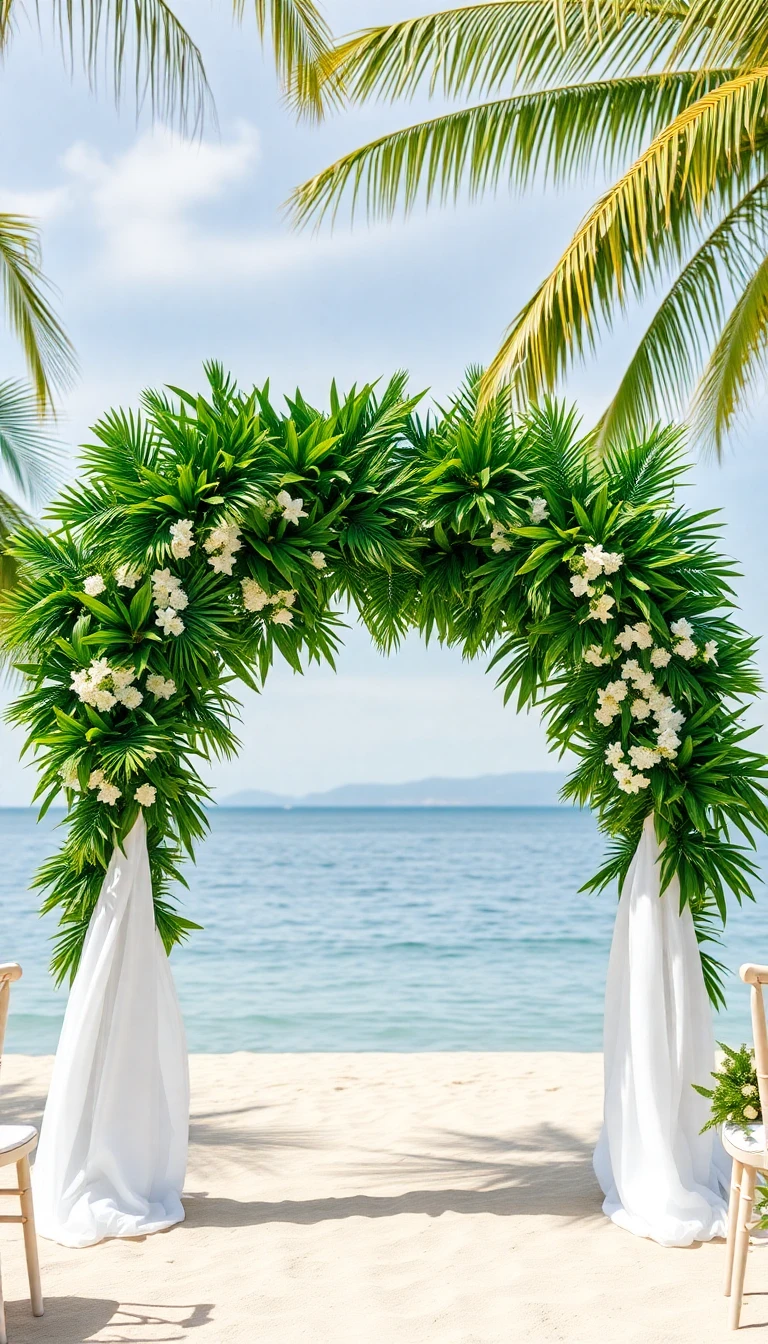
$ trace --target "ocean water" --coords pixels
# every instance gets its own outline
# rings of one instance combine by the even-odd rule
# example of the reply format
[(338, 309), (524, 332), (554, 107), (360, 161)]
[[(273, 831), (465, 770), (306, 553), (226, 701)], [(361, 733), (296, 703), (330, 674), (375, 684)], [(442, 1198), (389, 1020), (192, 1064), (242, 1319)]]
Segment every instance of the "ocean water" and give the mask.
[[(206, 927), (173, 953), (172, 962), (192, 1051), (483, 1050), (600, 1050), (603, 990), (615, 908), (615, 893), (587, 896), (578, 889), (600, 864), (604, 844), (590, 815), (567, 809), (460, 809), (272, 811), (214, 810), (209, 834), (188, 874), (191, 890), (182, 893), (186, 914)], [(0, 810), (0, 960), (20, 960), (25, 976), (14, 992), (7, 1047), (18, 1052), (45, 1053), (55, 1050), (66, 994), (53, 986), (46, 970), (55, 917), (39, 918), (28, 883), (39, 862), (58, 846), (60, 814), (37, 824), (32, 810)], [(768, 960), (768, 924), (763, 886), (755, 902), (731, 915), (722, 958), (734, 971), (746, 959)], [(748, 991), (732, 976), (728, 984), (729, 1010), (716, 1021), (717, 1038), (737, 1043), (749, 1034)], [(767, 845), (760, 856), (768, 874)]]

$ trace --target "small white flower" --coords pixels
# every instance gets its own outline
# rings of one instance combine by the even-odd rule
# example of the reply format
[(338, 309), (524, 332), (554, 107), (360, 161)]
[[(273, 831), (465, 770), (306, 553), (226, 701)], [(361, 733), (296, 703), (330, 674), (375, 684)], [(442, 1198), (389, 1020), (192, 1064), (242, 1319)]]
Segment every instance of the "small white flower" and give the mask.
[(603, 573), (610, 574), (617, 572), (623, 563), (624, 557), (622, 553), (613, 553), (605, 552), (603, 559)]
[(743, 1114), (748, 1120), (753, 1121), (757, 1119), (758, 1111), (753, 1106), (749, 1105), (744, 1107)]
[(691, 638), (694, 632), (693, 627), (687, 619), (681, 618), (671, 624), (670, 628), (673, 634), (678, 637), (683, 639), (687, 639)]
[(633, 684), (638, 691), (647, 698), (655, 691), (655, 682), (652, 673), (641, 670), (633, 679)]
[(208, 562), (213, 569), (215, 573), (231, 576), (236, 557), (229, 551), (224, 551), (220, 553), (210, 556)]
[(62, 781), (63, 787), (69, 790), (79, 790), (79, 780), (77, 767), (71, 764), (60, 769), (59, 774)]
[(570, 579), (570, 586), (575, 597), (586, 596), (593, 596), (594, 589), (590, 584), (587, 578), (583, 575), (577, 574), (573, 574)]
[(593, 579), (603, 572), (603, 568), (605, 555), (602, 545), (599, 544), (595, 545), (585, 545), (583, 553), (586, 574), (588, 578)]
[(680, 739), (673, 730), (664, 730), (657, 733), (657, 743), (660, 753), (667, 757), (672, 758), (675, 756), (680, 745)]
[(614, 718), (621, 712), (619, 704), (608, 696), (602, 700), (599, 708), (595, 711), (594, 716), (597, 721), (603, 726), (610, 726)]
[(629, 755), (633, 766), (638, 770), (650, 769), (657, 764), (660, 758), (657, 750), (643, 746), (632, 746), (629, 750)]
[(652, 710), (657, 716), (662, 713), (667, 709), (672, 707), (673, 703), (670, 697), (658, 690), (653, 690), (647, 696), (648, 702)]
[(242, 548), (239, 526), (232, 524), (220, 524), (212, 529), (204, 543), (205, 551), (210, 554), (221, 549), (235, 552)]
[(652, 647), (653, 639), (649, 626), (646, 622), (637, 623), (633, 626), (635, 642), (639, 648), (644, 649)]
[(146, 679), (146, 689), (157, 698), (162, 699), (169, 699), (176, 691), (176, 686), (174, 681), (170, 678), (166, 680), (162, 675), (152, 673), (148, 675)]
[(651, 710), (647, 700), (640, 698), (635, 698), (630, 707), (630, 711), (633, 717), (639, 720), (645, 720), (650, 716)]
[(116, 691), (117, 698), (127, 709), (132, 710), (139, 707), (143, 700), (143, 696), (136, 686), (129, 686)]
[(617, 741), (610, 744), (607, 748), (605, 754), (605, 759), (607, 764), (612, 767), (617, 767), (624, 761), (624, 754), (621, 743)]
[(593, 644), (583, 652), (583, 660), (596, 667), (607, 665), (611, 660), (607, 657), (603, 657), (599, 644)]
[(542, 497), (534, 497), (531, 502), (530, 513), (531, 522), (535, 525), (542, 523), (549, 517), (549, 513), (546, 500)]
[(82, 700), (89, 689), (91, 684), (90, 679), (90, 674), (88, 670), (79, 670), (71, 673), (71, 688), (78, 696)]
[(275, 595), (275, 600), (288, 607), (293, 607), (298, 595), (297, 590), (279, 590)]
[(117, 702), (115, 697), (109, 690), (103, 689), (96, 689), (93, 693), (93, 703), (98, 710), (105, 712), (111, 710)]
[(674, 652), (686, 660), (691, 660), (698, 652), (696, 644), (690, 638), (682, 638), (674, 645)]
[(171, 551), (174, 557), (178, 559), (187, 558), (194, 547), (193, 530), (193, 522), (189, 519), (181, 519), (171, 525), (170, 530), (172, 538)]
[(279, 625), (290, 626), (293, 624), (293, 612), (287, 608), (282, 608), (273, 612), (271, 616), (271, 622)]
[(716, 654), (718, 649), (718, 643), (714, 640), (710, 640), (705, 643), (703, 654), (704, 662), (712, 662), (717, 664)]
[(123, 564), (116, 569), (115, 579), (117, 586), (130, 589), (134, 589), (142, 576), (140, 571), (133, 569), (129, 564)]
[(590, 605), (590, 616), (594, 619), (600, 620), (605, 625), (611, 618), (611, 609), (615, 604), (615, 599), (608, 594), (604, 594), (600, 597), (592, 601)]
[(752, 1084), (745, 1084), (741, 1089), (741, 1094), (745, 1097), (749, 1097), (757, 1095), (758, 1090), (756, 1086)]
[(156, 788), (149, 784), (145, 783), (135, 790), (134, 799), (143, 807), (153, 805), (156, 799)]
[(617, 680), (607, 684), (604, 692), (598, 691), (598, 696), (603, 694), (619, 703), (624, 700), (627, 694), (627, 688), (626, 683), (622, 680)]
[(621, 648), (626, 652), (630, 651), (634, 643), (634, 632), (631, 626), (625, 625), (624, 630), (617, 635), (614, 640), (615, 644)]
[(96, 596), (105, 590), (106, 586), (105, 582), (101, 575), (95, 574), (85, 578), (83, 585), (84, 592), (91, 596)]
[(292, 499), (288, 491), (283, 489), (277, 496), (277, 503), (280, 507), (285, 520), (295, 525), (298, 525), (299, 520), (308, 516), (307, 512), (303, 508), (303, 499), (299, 497)]
[(88, 784), (88, 789), (91, 790), (98, 788), (104, 783), (105, 778), (103, 770), (97, 769), (90, 773)]
[(122, 795), (120, 790), (117, 786), (104, 782), (101, 785), (97, 794), (97, 800), (112, 807)]
[(182, 633), (185, 627), (184, 623), (171, 606), (158, 611), (155, 624), (161, 628), (166, 636), (171, 634), (177, 637)]
[(512, 551), (512, 544), (505, 536), (500, 534), (496, 538), (492, 540), (491, 550), (496, 554)]
[(653, 648), (650, 658), (652, 666), (656, 668), (663, 668), (667, 666), (671, 659), (671, 652), (661, 647)]
[(640, 665), (637, 659), (628, 659), (623, 663), (621, 674), (622, 678), (626, 680), (634, 680), (636, 676), (641, 675), (643, 670)]
[(682, 712), (666, 706), (664, 709), (656, 715), (660, 729), (664, 730), (668, 729), (675, 731), (680, 728), (685, 721), (685, 716)]
[(135, 673), (133, 669), (127, 668), (113, 668), (111, 674), (113, 687), (116, 693), (121, 692), (135, 681)]
[(324, 553), (318, 550), (310, 552), (309, 557), (311, 563), (314, 568), (318, 570), (324, 570), (327, 566), (326, 559)]
[(247, 611), (256, 612), (261, 611), (269, 602), (269, 595), (255, 579), (249, 577), (241, 580), (243, 604)]

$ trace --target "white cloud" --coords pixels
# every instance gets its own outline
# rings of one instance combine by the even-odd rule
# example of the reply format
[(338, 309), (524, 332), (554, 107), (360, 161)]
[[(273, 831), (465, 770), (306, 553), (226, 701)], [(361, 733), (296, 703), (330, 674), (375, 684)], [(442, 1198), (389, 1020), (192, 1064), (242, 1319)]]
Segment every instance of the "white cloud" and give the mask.
[(186, 141), (162, 128), (140, 135), (129, 149), (107, 158), (87, 142), (76, 142), (60, 160), (68, 180), (66, 186), (37, 194), (41, 202), (49, 197), (59, 211), (76, 203), (84, 227), (94, 229), (98, 242), (88, 264), (110, 285), (127, 286), (144, 285), (176, 287), (193, 282), (198, 287), (237, 283), (297, 266), (312, 265), (330, 257), (348, 258), (350, 251), (369, 251), (393, 233), (388, 227), (312, 235), (292, 233), (287, 223), (273, 232), (224, 229), (205, 218), (207, 209), (251, 185), (260, 160), (260, 136), (255, 126), (240, 120), (227, 141)]

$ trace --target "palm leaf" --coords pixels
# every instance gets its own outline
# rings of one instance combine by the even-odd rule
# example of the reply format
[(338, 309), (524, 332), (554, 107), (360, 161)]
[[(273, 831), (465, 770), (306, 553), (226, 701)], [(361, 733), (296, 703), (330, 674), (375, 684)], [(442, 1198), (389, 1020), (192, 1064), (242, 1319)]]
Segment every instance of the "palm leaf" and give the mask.
[(487, 398), (508, 378), (518, 394), (530, 399), (554, 387), (570, 356), (594, 345), (598, 316), (610, 318), (615, 301), (624, 302), (628, 289), (642, 294), (651, 261), (667, 257), (672, 246), (685, 237), (685, 226), (698, 219), (717, 193), (732, 189), (751, 160), (762, 161), (766, 148), (758, 141), (768, 113), (768, 71), (760, 70), (724, 83), (690, 105), (659, 133), (639, 158), (588, 214), (553, 270), (515, 320), (487, 373), (483, 392)]
[(37, 402), (27, 385), (11, 380), (0, 382), (0, 460), (14, 482), (29, 499), (36, 502), (56, 484), (58, 467), (62, 454), (60, 445), (49, 434), (45, 425), (41, 424)]
[(38, 232), (32, 221), (18, 215), (0, 214), (0, 266), (7, 316), (13, 333), (19, 338), (33, 385), (38, 406), (43, 411), (51, 407), (54, 389), (62, 390), (70, 383), (75, 367), (74, 351), (46, 296), (47, 285), (41, 273)]
[(719, 456), (722, 450), (724, 439), (744, 405), (747, 394), (764, 386), (764, 374), (768, 366), (768, 257), (763, 257), (755, 269), (727, 320), (703, 373), (693, 399), (692, 417), (695, 430), (700, 438), (712, 446)]

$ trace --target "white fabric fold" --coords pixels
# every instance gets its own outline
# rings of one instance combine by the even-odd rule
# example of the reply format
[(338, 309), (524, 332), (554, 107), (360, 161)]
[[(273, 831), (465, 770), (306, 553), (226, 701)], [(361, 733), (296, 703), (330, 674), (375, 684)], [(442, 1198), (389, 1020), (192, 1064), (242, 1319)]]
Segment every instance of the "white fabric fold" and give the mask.
[(73, 1248), (91, 1245), (106, 1237), (136, 1237), (164, 1229), (185, 1218), (180, 1198), (186, 1171), (189, 1107), (188, 1060), (182, 1019), (167, 956), (155, 926), (144, 818), (140, 816), (125, 843), (125, 852), (114, 852), (90, 923), (79, 968), (68, 1001), (42, 1127), (33, 1180), (37, 1228), (42, 1236)]
[(708, 1084), (715, 1059), (712, 1020), (692, 917), (687, 905), (681, 914), (678, 879), (660, 896), (659, 849), (652, 816), (647, 818), (618, 906), (606, 984), (604, 1043), (605, 1096), (604, 1125), (594, 1156), (594, 1169), (605, 1196), (603, 1210), (618, 1226), (667, 1246), (681, 1246), (725, 1235), (727, 1208), (723, 1196), (729, 1182), (730, 1161), (713, 1131), (700, 1132), (708, 1117), (709, 1103), (693, 1090), (692, 1083)]

